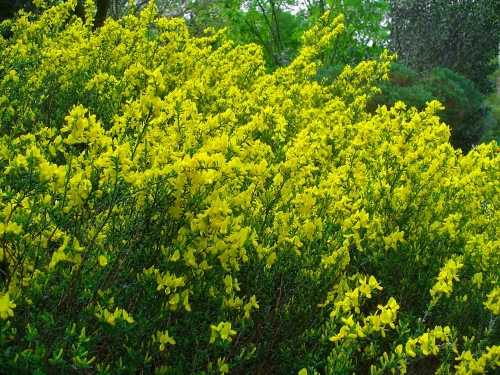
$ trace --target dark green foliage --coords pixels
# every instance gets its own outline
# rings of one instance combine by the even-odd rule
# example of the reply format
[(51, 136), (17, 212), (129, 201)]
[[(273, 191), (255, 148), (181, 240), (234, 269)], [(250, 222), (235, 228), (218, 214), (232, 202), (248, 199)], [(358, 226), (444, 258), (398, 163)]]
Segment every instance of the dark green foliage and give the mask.
[(24, 8), (25, 6), (29, 5), (30, 2), (26, 0), (0, 0), (0, 22), (6, 19), (12, 18), (19, 10)]
[(499, 67), (491, 77), (490, 77), (492, 81), (496, 81), (497, 89), (495, 93), (489, 95), (486, 102), (490, 109), (489, 115), (486, 120), (487, 124), (485, 132), (482, 139), (482, 142), (487, 142), (491, 140), (495, 140), (500, 144), (500, 59), (499, 61)]
[[(0, 0), (0, 37), (7, 38), (11, 37), (11, 32), (9, 28), (3, 24), (4, 26), (1, 25), (3, 21), (9, 20), (14, 18), (18, 12), (22, 10), (29, 11), (33, 11), (34, 9), (33, 5), (31, 0)], [(0, 76), (1, 78), (1, 71)]]
[(475, 86), (473, 82), (457, 73), (445, 68), (435, 68), (427, 72), (419, 73), (405, 65), (399, 64), (392, 64), (392, 72), (390, 81), (381, 84), (382, 93), (375, 98), (371, 104), (372, 108), (385, 104), (391, 106), (397, 101), (403, 101), (409, 105), (422, 109), (427, 102), (436, 99), (444, 104), (445, 109), (441, 114), (441, 119), (451, 127), (451, 143), (465, 152), (475, 145), (479, 143), (487, 126), (488, 116), (488, 109), (483, 104), (484, 98)]
[(474, 145), (478, 144), (485, 129), (485, 117), (487, 110), (483, 103), (484, 98), (475, 86), (473, 82), (457, 73), (445, 68), (435, 68), (425, 77), (424, 81), (429, 87), (433, 95), (445, 105), (446, 110), (441, 116), (444, 122), (448, 123), (452, 128), (451, 144), (467, 152)]

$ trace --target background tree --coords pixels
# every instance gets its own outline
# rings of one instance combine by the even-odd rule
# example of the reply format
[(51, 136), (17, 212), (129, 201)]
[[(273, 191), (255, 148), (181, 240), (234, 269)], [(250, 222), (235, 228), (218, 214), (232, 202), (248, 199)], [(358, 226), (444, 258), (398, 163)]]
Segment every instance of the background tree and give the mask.
[(333, 74), (347, 64), (354, 64), (364, 59), (377, 57), (388, 44), (388, 29), (383, 22), (388, 10), (388, 2), (384, 0), (228, 0), (157, 0), (157, 6), (162, 14), (170, 16), (182, 16), (186, 19), (192, 31), (198, 34), (206, 27), (227, 28), (230, 38), (240, 43), (255, 43), (262, 46), (269, 67), (273, 68), (286, 65), (296, 55), (302, 33), (319, 19), (325, 11), (330, 10), (333, 17), (341, 13), (345, 16), (346, 30), (333, 47), (323, 53), (323, 59), (326, 70), (324, 74)]
[(333, 79), (342, 69), (346, 65), (354, 65), (366, 59), (376, 59), (388, 45), (389, 30), (385, 21), (389, 7), (387, 0), (308, 0), (301, 3), (306, 6), (300, 14), (306, 20), (305, 29), (315, 22), (325, 11), (330, 11), (332, 17), (342, 13), (345, 18), (345, 29), (342, 35), (336, 40), (334, 45), (323, 54), (323, 66), (319, 73), (321, 78)]
[(483, 93), (492, 90), (492, 84), (488, 77), (495, 69), (495, 58), (500, 37), (500, 1), (494, 0), (390, 0), (391, 7), (390, 12), (391, 48), (398, 53), (399, 61), (421, 71), (438, 66), (446, 67), (455, 71), (472, 80)]
[[(374, 98), (370, 105), (373, 111), (380, 105), (392, 106), (398, 101), (403, 101), (408, 105), (421, 109), (425, 108), (426, 104), (433, 100), (439, 100), (445, 107), (440, 116), (445, 123), (451, 127), (451, 137), (450, 141), (454, 147), (459, 148), (466, 152), (479, 143), (494, 138), (497, 131), (495, 127), (496, 122), (488, 108), (484, 103), (484, 98), (472, 81), (450, 69), (439, 67), (423, 72), (418, 72), (403, 64), (396, 63), (391, 66), (390, 80), (380, 83), (381, 93)], [(489, 136), (485, 137), (485, 132), (489, 132)]]
[[(108, 14), (109, 9), (111, 4), (111, 0), (95, 0), (96, 14), (95, 12), (93, 25), (94, 29), (102, 26), (104, 23)], [(84, 20), (86, 16), (85, 13), (85, 0), (78, 0), (77, 5), (75, 9), (75, 13)]]
[(237, 11), (230, 15), (232, 22), (231, 33), (238, 40), (244, 42), (254, 42), (261, 45), (265, 52), (266, 58), (269, 64), (275, 67), (288, 64), (295, 55), (299, 45), (300, 35), (304, 28), (304, 18), (296, 15), (292, 13), (292, 9), (297, 6), (297, 1), (285, 0), (247, 0), (242, 2)]
[(249, 9), (244, 14), (243, 24), (248, 28), (241, 28), (242, 34), (249, 33), (254, 35), (258, 41), (265, 41), (268, 50), (272, 49), (277, 57), (273, 60), (280, 65), (287, 62), (295, 55), (302, 33), (318, 20), (327, 11), (331, 11), (331, 18), (343, 13), (345, 19), (346, 30), (335, 42), (331, 48), (324, 51), (323, 56), (324, 69), (323, 75), (334, 75), (339, 72), (342, 67), (348, 64), (355, 64), (363, 60), (378, 57), (387, 44), (388, 30), (382, 22), (388, 10), (388, 3), (384, 0), (311, 0), (295, 1), (251, 0), (244, 3), (244, 8)]
[[(13, 18), (18, 11), (22, 9), (33, 12), (36, 8), (32, 0), (0, 0), (0, 22), (9, 18)], [(123, 0), (94, 0), (96, 12), (94, 16), (94, 28), (102, 26), (108, 14), (110, 7), (113, 4), (117, 10), (119, 6), (122, 10), (125, 5)], [(85, 19), (85, 0), (78, 0), (75, 10), (75, 13), (83, 19)], [(62, 1), (55, 0), (53, 1), (48, 1), (47, 4), (55, 4)]]
[(176, 17), (184, 17), (191, 30), (195, 35), (201, 33), (206, 27), (226, 28), (230, 38), (239, 43), (256, 43), (262, 47), (268, 64), (271, 68), (286, 65), (295, 56), (299, 43), (300, 35), (305, 27), (303, 17), (293, 13), (294, 9), (298, 10), (299, 1), (293, 0), (157, 0), (156, 3), (161, 14)]
[(0, 0), (0, 22), (9, 18), (13, 18), (18, 11), (22, 9), (27, 9), (31, 7), (31, 0)]

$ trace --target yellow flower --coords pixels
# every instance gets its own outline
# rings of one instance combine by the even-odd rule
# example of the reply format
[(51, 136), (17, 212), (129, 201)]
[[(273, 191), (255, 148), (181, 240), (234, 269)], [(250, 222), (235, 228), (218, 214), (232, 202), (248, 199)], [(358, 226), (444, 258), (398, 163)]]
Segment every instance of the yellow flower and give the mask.
[(16, 304), (11, 301), (9, 295), (9, 293), (5, 293), (0, 295), (0, 318), (5, 320), (9, 318), (10, 317), (14, 316), (14, 312), (13, 310), (16, 306)]
[(459, 281), (458, 273), (463, 266), (462, 257), (458, 256), (459, 257), (452, 257), (441, 269), (437, 278), (437, 281), (431, 289), (430, 292), (432, 299), (431, 303), (436, 303), (442, 294), (449, 296), (453, 290), (453, 281)]
[(17, 235), (21, 234), (23, 230), (22, 226), (14, 222), (9, 222), (8, 224), (0, 223), (0, 235), (2, 235), (5, 233), (11, 233), (15, 235)]
[(108, 258), (104, 255), (99, 255), (98, 258), (98, 262), (101, 267), (105, 267), (108, 263)]
[(229, 365), (223, 360), (225, 359), (218, 358), (217, 365), (218, 365), (219, 373), (224, 375), (229, 373)]
[(210, 326), (211, 330), (211, 334), (210, 343), (216, 342), (215, 341), (218, 336), (223, 342), (226, 341), (232, 341), (232, 336), (236, 335), (236, 331), (232, 329), (231, 324), (231, 322), (221, 322), (216, 326), (217, 325), (212, 325)]
[(485, 307), (489, 310), (495, 315), (500, 315), (500, 287), (496, 287), (489, 293), (487, 297), (487, 301), (484, 302)]
[(395, 351), (398, 354), (402, 354), (403, 350), (403, 346), (400, 344), (396, 346)]
[(164, 351), (168, 344), (169, 345), (175, 345), (176, 343), (175, 339), (170, 336), (168, 330), (164, 330), (166, 331), (157, 331), (155, 336), (154, 337), (155, 340), (159, 342), (159, 349), (160, 351)]
[(121, 313), (123, 320), (124, 320), (128, 323), (131, 324), (135, 322), (133, 318), (128, 312), (123, 309), (121, 309)]
[(409, 339), (406, 344), (405, 347), (406, 354), (411, 357), (416, 357), (415, 349), (416, 347), (416, 340), (412, 339)]
[(121, 320), (131, 324), (135, 322), (132, 316), (128, 312), (123, 309), (119, 308), (115, 308), (114, 312), (110, 312), (107, 308), (103, 309), (99, 306), (96, 315), (99, 318), (103, 321), (111, 325), (111, 326), (115, 326), (117, 320)]

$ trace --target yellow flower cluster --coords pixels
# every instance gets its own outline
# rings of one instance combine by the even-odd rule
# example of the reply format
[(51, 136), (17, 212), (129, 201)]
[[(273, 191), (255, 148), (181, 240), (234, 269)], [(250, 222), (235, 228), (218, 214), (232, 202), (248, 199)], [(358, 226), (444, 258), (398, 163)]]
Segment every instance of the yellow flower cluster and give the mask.
[(16, 304), (10, 300), (9, 293), (6, 293), (1, 295), (0, 300), (0, 318), (5, 320), (9, 318), (10, 317), (14, 316), (14, 312), (13, 310), (16, 306)]
[(231, 324), (230, 322), (221, 322), (217, 325), (210, 325), (211, 331), (210, 343), (214, 343), (219, 337), (222, 342), (228, 341), (231, 342), (232, 340), (232, 336), (236, 335), (236, 331), (232, 329)]
[(117, 321), (124, 321), (130, 324), (134, 323), (133, 317), (123, 309), (119, 308), (115, 308), (114, 312), (111, 312), (106, 308), (103, 309), (98, 307), (98, 310), (95, 315), (100, 320), (114, 327)]
[(459, 280), (458, 273), (463, 266), (463, 264), (461, 261), (461, 257), (457, 257), (456, 259), (452, 259), (448, 260), (444, 266), (440, 271), (437, 277), (437, 281), (431, 289), (430, 294), (432, 298), (432, 303), (434, 303), (439, 299), (440, 295), (444, 294), (448, 296), (452, 293), (453, 287), (453, 282)]
[[(367, 276), (360, 276), (357, 281), (358, 286), (352, 290), (344, 293), (344, 297), (338, 300), (334, 303), (334, 309), (329, 316), (333, 317), (337, 317), (354, 310), (356, 314), (360, 314), (360, 302), (362, 297), (367, 298), (367, 299), (372, 298), (372, 292), (376, 290), (381, 290), (383, 289), (377, 281), (374, 276), (370, 276), (367, 281)], [(325, 304), (329, 302), (328, 300)]]
[(496, 287), (487, 295), (487, 299), (484, 303), (485, 307), (489, 310), (495, 315), (500, 315), (500, 287)]
[(352, 339), (365, 337), (369, 334), (379, 332), (383, 338), (385, 336), (385, 332), (387, 325), (394, 330), (398, 311), (400, 307), (397, 303), (394, 298), (391, 297), (386, 305), (378, 305), (377, 307), (378, 311), (364, 318), (362, 325), (358, 322), (354, 322), (352, 314), (345, 318), (341, 318), (343, 325), (337, 335), (330, 337), (330, 341), (335, 342), (347, 338), (352, 338)]
[[(437, 355), (440, 349), (435, 340), (439, 340), (446, 343), (449, 339), (451, 331), (449, 327), (443, 327), (438, 326), (430, 331), (426, 332), (420, 336), (416, 338), (410, 338), (406, 343), (404, 348), (407, 355), (411, 357), (415, 357), (417, 349), (425, 356), (433, 355)], [(396, 352), (401, 352), (401, 347), (397, 347)]]
[(161, 331), (155, 332), (157, 333), (153, 336), (153, 340), (158, 342), (159, 344), (159, 349), (160, 351), (164, 351), (168, 344), (169, 345), (175, 345), (176, 343), (175, 339), (174, 339), (169, 335), (168, 330), (163, 332)]
[(457, 375), (484, 374), (489, 370), (493, 370), (500, 367), (500, 346), (495, 345), (487, 348), (480, 356), (479, 358), (475, 359), (470, 351), (466, 351), (461, 354), (456, 360), (460, 362), (455, 367)]

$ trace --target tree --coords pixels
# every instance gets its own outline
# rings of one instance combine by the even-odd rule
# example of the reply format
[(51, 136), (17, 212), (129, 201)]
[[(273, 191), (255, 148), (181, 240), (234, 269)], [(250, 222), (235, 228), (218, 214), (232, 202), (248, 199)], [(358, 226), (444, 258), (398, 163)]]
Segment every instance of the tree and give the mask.
[(0, 0), (0, 22), (9, 18), (13, 18), (18, 11), (22, 9), (26, 9), (30, 8), (32, 4), (30, 0)]
[[(93, 27), (95, 29), (101, 27), (104, 23), (111, 5), (111, 0), (95, 0), (96, 12), (94, 16)], [(86, 19), (85, 10), (85, 0), (78, 0), (75, 10), (75, 13), (84, 20)]]
[(226, 27), (231, 38), (239, 43), (256, 43), (263, 48), (266, 61), (271, 68), (287, 65), (296, 56), (300, 43), (301, 35), (327, 11), (331, 11), (331, 18), (342, 13), (345, 18), (346, 30), (333, 45), (325, 49), (322, 60), (324, 67), (321, 75), (334, 76), (347, 64), (353, 65), (365, 59), (378, 57), (387, 44), (388, 30), (383, 22), (388, 10), (388, 2), (384, 0), (310, 0), (304, 1), (294, 0), (156, 0), (161, 14), (185, 17), (191, 30), (197, 34), (208, 26), (219, 28)]
[(494, 59), (500, 39), (500, 2), (496, 0), (391, 0), (390, 18), (391, 42), (392, 49), (397, 52), (400, 61), (418, 70), (427, 70), (437, 66), (442, 66), (453, 70), (472, 80), (483, 93), (492, 90), (492, 84), (488, 78), (495, 68)]
[(244, 42), (255, 42), (261, 45), (265, 52), (266, 58), (273, 67), (287, 65), (295, 55), (299, 45), (300, 35), (303, 30), (304, 26), (303, 18), (290, 12), (290, 7), (297, 5), (297, 1), (285, 0), (246, 0), (241, 3), (241, 8), (232, 16), (234, 21), (232, 32), (238, 39)]
[(306, 0), (307, 9), (305, 17), (307, 18), (306, 28), (313, 23), (326, 11), (330, 11), (333, 17), (339, 14), (344, 14), (345, 29), (343, 33), (329, 49), (325, 50), (322, 61), (323, 65), (320, 71), (320, 77), (329, 79), (333, 78), (347, 65), (354, 65), (366, 59), (377, 59), (388, 44), (389, 33), (385, 21), (388, 10), (388, 0)]
[[(7, 19), (15, 17), (17, 12), (22, 9), (35, 12), (37, 4), (30, 0), (0, 0), (0, 22)], [(94, 0), (96, 11), (94, 18), (94, 28), (101, 27), (104, 23), (113, 0)], [(85, 12), (85, 0), (78, 0), (75, 9), (75, 14), (85, 20), (86, 17)], [(48, 6), (63, 2), (56, 0), (46, 1), (46, 6)], [(114, 0), (112, 4), (119, 3), (123, 6), (122, 1), (118, 0)]]
[(483, 96), (478, 90), (472, 81), (457, 73), (447, 68), (438, 67), (425, 72), (418, 72), (405, 65), (397, 63), (392, 65), (391, 69), (390, 80), (380, 83), (381, 93), (375, 97), (371, 103), (372, 111), (379, 105), (393, 105), (398, 101), (402, 101), (409, 105), (423, 110), (427, 103), (433, 100), (438, 100), (445, 106), (439, 116), (451, 129), (450, 142), (455, 148), (459, 148), (466, 152), (479, 143), (486, 129), (490, 127), (491, 116), (488, 109), (483, 103)]
[[(346, 29), (340, 41), (336, 46), (338, 51), (335, 55), (335, 60), (344, 64), (353, 64), (363, 60), (378, 57), (388, 43), (389, 32), (384, 22), (389, 8), (387, 0), (329, 0), (326, 4), (326, 9), (330, 10), (334, 15), (343, 14), (345, 18)], [(322, 1), (317, 1), (317, 6), (320, 11), (323, 9)]]
[(199, 34), (207, 27), (226, 28), (230, 37), (238, 43), (256, 43), (262, 47), (268, 65), (272, 68), (287, 65), (294, 57), (298, 49), (300, 36), (304, 29), (304, 17), (292, 13), (291, 10), (300, 3), (295, 0), (217, 0), (213, 1), (205, 0), (158, 0), (157, 4), (161, 13), (170, 16), (184, 16), (193, 34)]

